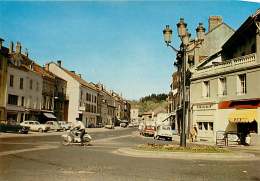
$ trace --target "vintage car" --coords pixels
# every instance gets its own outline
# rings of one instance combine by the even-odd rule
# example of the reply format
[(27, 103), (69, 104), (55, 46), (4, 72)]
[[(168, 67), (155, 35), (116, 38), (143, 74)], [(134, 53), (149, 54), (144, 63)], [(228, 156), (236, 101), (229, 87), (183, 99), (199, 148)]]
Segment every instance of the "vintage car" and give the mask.
[(154, 133), (154, 139), (158, 139), (163, 138), (166, 140), (172, 140), (173, 133), (171, 127), (172, 126), (167, 126), (161, 125), (156, 127), (156, 131)]
[(27, 134), (29, 130), (29, 127), (25, 126), (22, 126), (15, 122), (5, 121), (4, 123), (3, 120), (0, 124), (0, 132), (11, 132), (18, 133)]
[(19, 124), (22, 126), (27, 126), (29, 127), (31, 131), (46, 132), (51, 129), (50, 128), (50, 127), (44, 124), (40, 124), (38, 121), (34, 121), (30, 120), (29, 121), (25, 121)]
[(143, 129), (141, 134), (145, 136), (154, 136), (155, 130), (155, 126), (151, 125), (145, 125)]
[(65, 121), (58, 121), (58, 122), (61, 126), (64, 131), (70, 129), (71, 125)]
[(60, 131), (63, 130), (63, 129), (59, 122), (57, 121), (47, 121), (45, 124), (50, 127), (50, 130)]

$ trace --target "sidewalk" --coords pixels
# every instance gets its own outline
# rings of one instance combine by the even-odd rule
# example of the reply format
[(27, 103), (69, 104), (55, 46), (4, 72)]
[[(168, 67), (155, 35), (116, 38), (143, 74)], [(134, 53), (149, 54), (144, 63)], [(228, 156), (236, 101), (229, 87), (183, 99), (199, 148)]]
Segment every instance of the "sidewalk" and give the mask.
[[(61, 135), (65, 132), (61, 131), (63, 132), (58, 132), (52, 131), (41, 133), (37, 132), (33, 132), (31, 131), (27, 134), (10, 133), (6, 133), (0, 132), (0, 138), (5, 138), (22, 137), (27, 137), (44, 136), (56, 136)], [(86, 128), (86, 132), (90, 133), (101, 132), (106, 132), (118, 130), (124, 130), (129, 128), (115, 127), (115, 129), (99, 128)]]

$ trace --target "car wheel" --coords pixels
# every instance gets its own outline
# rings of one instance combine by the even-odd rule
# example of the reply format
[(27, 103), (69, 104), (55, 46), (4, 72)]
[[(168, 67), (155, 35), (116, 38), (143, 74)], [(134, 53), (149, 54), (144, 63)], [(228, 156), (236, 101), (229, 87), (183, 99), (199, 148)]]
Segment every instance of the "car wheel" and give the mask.
[(38, 129), (39, 132), (43, 133), (43, 129), (41, 128)]

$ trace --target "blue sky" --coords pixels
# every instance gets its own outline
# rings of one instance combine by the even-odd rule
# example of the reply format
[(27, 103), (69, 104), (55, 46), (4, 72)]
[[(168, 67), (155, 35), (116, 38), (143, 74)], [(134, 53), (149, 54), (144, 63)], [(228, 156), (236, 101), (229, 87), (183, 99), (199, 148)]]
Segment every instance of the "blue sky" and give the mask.
[(255, 3), (232, 1), (176, 1), (158, 2), (154, 1), (148, 2), (126, 2), (128, 1), (108, 2), (0, 2), (0, 37), (5, 39), (5, 46), (9, 46), (9, 41), (21, 41), (23, 48), (29, 49), (29, 56), (41, 65), (49, 61), (62, 60), (63, 65), (68, 69), (82, 74), (87, 81), (103, 83), (108, 89), (112, 89), (122, 94), (126, 99), (138, 99), (143, 96), (153, 93), (167, 93), (170, 89), (170, 81), (173, 70), (173, 63), (175, 56), (171, 50), (164, 45), (162, 34), (162, 30), (167, 23), (173, 28), (173, 44), (177, 47), (179, 43), (176, 31), (176, 24), (181, 16), (184, 18), (193, 37), (195, 34), (195, 29), (199, 22), (202, 22), (207, 30), (208, 24), (208, 17), (211, 15), (221, 15), (227, 24), (236, 29), (244, 22), (247, 17), (255, 12), (260, 7), (260, 3)]

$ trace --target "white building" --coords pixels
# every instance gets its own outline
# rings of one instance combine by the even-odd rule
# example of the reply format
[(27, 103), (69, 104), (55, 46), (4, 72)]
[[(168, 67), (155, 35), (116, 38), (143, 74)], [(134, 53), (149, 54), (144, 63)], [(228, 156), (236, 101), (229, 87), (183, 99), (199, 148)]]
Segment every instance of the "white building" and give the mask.
[(82, 121), (85, 122), (86, 126), (96, 126), (97, 118), (99, 115), (97, 111), (97, 99), (98, 93), (95, 87), (81, 78), (81, 75), (74, 72), (66, 69), (61, 66), (61, 62), (58, 63), (60, 64), (53, 63), (55, 62), (51, 62), (47, 64), (46, 65), (46, 69), (59, 77), (63, 77), (62, 78), (67, 81), (67, 89), (66, 96), (67, 96), (69, 100), (68, 113), (68, 122), (75, 122), (77, 118)]

